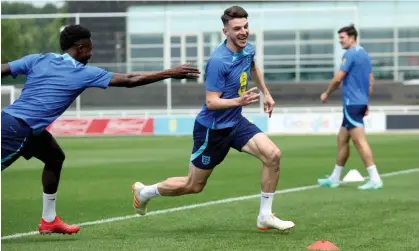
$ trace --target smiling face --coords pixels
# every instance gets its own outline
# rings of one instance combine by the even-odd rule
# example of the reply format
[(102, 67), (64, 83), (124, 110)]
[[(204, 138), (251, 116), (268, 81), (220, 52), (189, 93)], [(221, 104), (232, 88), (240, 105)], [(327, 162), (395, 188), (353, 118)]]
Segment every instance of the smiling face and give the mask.
[(346, 26), (342, 28), (338, 31), (339, 37), (339, 42), (341, 45), (343, 50), (344, 49), (349, 49), (356, 45), (357, 43), (357, 39), (358, 33), (354, 26), (352, 25), (348, 26)]
[(348, 49), (350, 48), (356, 44), (356, 40), (355, 40), (354, 36), (349, 36), (348, 33), (344, 32), (340, 32), (342, 33), (339, 33), (339, 42), (341, 45), (343, 50), (344, 49)]
[(228, 21), (228, 22), (223, 29), (224, 34), (227, 36), (227, 39), (230, 44), (236, 48), (234, 49), (240, 50), (246, 47), (248, 41), (249, 31), (248, 23), (247, 18), (237, 18), (233, 19)]
[(242, 7), (238, 6), (232, 6), (224, 11), (223, 16), (222, 14), (221, 19), (224, 25), (223, 32), (227, 38), (227, 45), (233, 52), (238, 52), (245, 48), (247, 44), (249, 33), (248, 23), (247, 18), (248, 18), (248, 14)]

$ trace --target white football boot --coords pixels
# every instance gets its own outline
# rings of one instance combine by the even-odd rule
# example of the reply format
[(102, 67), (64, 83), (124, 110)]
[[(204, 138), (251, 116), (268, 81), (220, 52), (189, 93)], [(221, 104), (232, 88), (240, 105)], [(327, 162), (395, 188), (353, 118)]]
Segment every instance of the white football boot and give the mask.
[(290, 221), (285, 221), (278, 218), (273, 214), (270, 216), (266, 216), (262, 219), (261, 220), (258, 216), (257, 225), (258, 229), (262, 231), (268, 231), (266, 230), (276, 229), (280, 231), (284, 231), (292, 229), (295, 225), (294, 222)]
[(140, 195), (141, 191), (145, 188), (145, 185), (144, 184), (140, 182), (136, 182), (136, 183), (132, 185), (133, 201), (133, 206), (137, 214), (141, 215), (145, 215), (147, 212), (147, 208), (148, 200), (146, 201), (141, 201), (140, 199)]

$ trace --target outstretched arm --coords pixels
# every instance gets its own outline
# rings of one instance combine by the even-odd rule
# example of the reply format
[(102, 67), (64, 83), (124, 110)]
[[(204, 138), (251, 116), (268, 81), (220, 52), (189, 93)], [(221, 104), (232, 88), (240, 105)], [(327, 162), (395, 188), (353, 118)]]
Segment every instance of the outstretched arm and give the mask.
[(1, 77), (8, 76), (12, 73), (11, 72), (9, 64), (5, 63), (7, 64), (1, 64)]
[(2, 77), (11, 75), (14, 79), (15, 78), (19, 75), (26, 75), (29, 73), (33, 66), (35, 62), (39, 59), (40, 55), (41, 54), (30, 54), (21, 58), (1, 65), (1, 75)]
[(109, 84), (109, 86), (118, 87), (124, 87), (131, 88), (135, 87), (149, 84), (160, 81), (165, 79), (170, 78), (170, 76), (167, 72), (163, 71), (162, 72), (158, 72), (149, 74), (128, 74), (114, 73), (112, 78)]
[(149, 84), (163, 80), (169, 78), (181, 79), (186, 78), (191, 79), (198, 78), (200, 73), (198, 69), (194, 68), (188, 64), (184, 65), (170, 69), (159, 72), (132, 73), (128, 74), (114, 73), (110, 82), (108, 86), (119, 87), (125, 87), (130, 88)]

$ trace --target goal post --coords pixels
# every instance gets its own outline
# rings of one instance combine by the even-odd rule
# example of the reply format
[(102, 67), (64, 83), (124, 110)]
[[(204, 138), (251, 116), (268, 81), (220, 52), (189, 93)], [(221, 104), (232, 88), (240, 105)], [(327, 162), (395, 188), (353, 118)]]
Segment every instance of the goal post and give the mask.
[(12, 85), (2, 85), (1, 88), (1, 98), (2, 108), (7, 105), (12, 104), (16, 99), (20, 93), (21, 90)]

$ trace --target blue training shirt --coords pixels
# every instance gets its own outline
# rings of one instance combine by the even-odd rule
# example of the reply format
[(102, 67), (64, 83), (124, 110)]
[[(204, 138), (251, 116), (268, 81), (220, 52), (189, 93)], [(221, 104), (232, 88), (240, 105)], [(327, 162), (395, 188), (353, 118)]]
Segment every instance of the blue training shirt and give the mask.
[(367, 105), (369, 102), (369, 76), (372, 71), (372, 66), (370, 57), (363, 47), (359, 46), (355, 46), (345, 52), (340, 67), (340, 69), (346, 72), (346, 75), (343, 81), (343, 101), (345, 106), (350, 105)]
[[(251, 44), (247, 43), (246, 47), (239, 53), (233, 53), (226, 45), (226, 39), (211, 54), (205, 69), (205, 87), (207, 91), (218, 92), (222, 92), (221, 99), (231, 99), (239, 97), (247, 90), (248, 82), (251, 78), (251, 65), (254, 60), (255, 52), (254, 48)], [(205, 127), (215, 129), (220, 129), (234, 127), (242, 117), (242, 107), (237, 107), (224, 110), (209, 110), (205, 103), (196, 120)]]
[(92, 87), (107, 88), (112, 78), (113, 73), (109, 72), (97, 67), (84, 65), (74, 59), (68, 54), (59, 54), (50, 53), (46, 54), (31, 54), (12, 62), (8, 63), (11, 70), (11, 74), (14, 79), (18, 75), (28, 75), (25, 84), (20, 96), (15, 102), (4, 109), (4, 112), (23, 120), (34, 130), (40, 130), (44, 129), (60, 116), (86, 88)]

